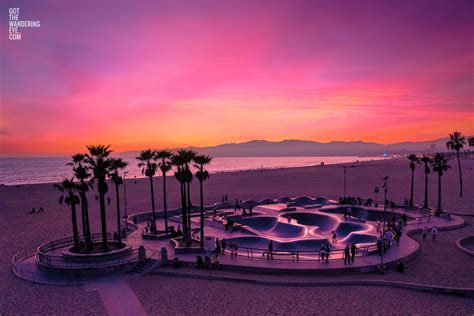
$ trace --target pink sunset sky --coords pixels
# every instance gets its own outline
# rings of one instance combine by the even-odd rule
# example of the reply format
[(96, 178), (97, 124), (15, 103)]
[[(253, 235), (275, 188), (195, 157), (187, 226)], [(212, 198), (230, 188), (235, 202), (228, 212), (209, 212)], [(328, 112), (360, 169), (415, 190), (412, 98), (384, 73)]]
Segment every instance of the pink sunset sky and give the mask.
[[(118, 151), (155, 147), (203, 146), (257, 139), (275, 140), (300, 139), (326, 142), (334, 140), (360, 140), (386, 143), (436, 139), (458, 130), (467, 135), (473, 135), (474, 51), (473, 1), (404, 0), (396, 1), (139, 1), (84, 0), (31, 1), (5, 0), (0, 5), (0, 31), (1, 59), (0, 154), (4, 156), (27, 155), (62, 155), (84, 150), (85, 143), (110, 143)], [(9, 7), (20, 8), (20, 20), (41, 20), (41, 28), (21, 29), (22, 41), (8, 41), (8, 11)]]

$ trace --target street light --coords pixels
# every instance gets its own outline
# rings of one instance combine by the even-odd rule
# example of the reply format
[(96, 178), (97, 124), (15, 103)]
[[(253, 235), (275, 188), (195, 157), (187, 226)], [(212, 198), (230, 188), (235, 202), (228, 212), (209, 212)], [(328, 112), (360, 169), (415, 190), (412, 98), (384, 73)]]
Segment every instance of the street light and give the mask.
[(389, 178), (390, 177), (386, 176), (383, 178), (384, 182), (382, 187), (384, 190), (384, 202), (383, 200), (384, 205), (384, 209), (382, 237), (382, 241), (381, 260), (381, 266), (382, 272), (384, 268), (383, 267), (384, 263), (383, 258), (385, 251), (385, 230), (386, 214), (387, 202), (386, 204), (387, 198), (388, 186), (387, 182)]
[(126, 228), (127, 232), (128, 230), (128, 219), (127, 208), (126, 191), (126, 176), (128, 173), (126, 170), (123, 174), (123, 178), (124, 196), (124, 216)]
[(345, 199), (346, 197), (346, 180), (347, 168), (353, 168), (357, 167), (353, 165), (345, 166), (345, 165), (343, 166), (344, 172), (344, 193), (343, 195)]

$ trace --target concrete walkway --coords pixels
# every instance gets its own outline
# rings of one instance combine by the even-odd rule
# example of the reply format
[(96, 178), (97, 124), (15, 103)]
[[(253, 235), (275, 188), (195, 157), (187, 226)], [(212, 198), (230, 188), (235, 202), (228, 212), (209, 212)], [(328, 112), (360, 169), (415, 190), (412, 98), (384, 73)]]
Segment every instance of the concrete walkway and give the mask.
[(113, 280), (101, 282), (93, 283), (86, 285), (86, 291), (98, 291), (107, 311), (110, 316), (126, 316), (131, 315), (138, 316), (147, 315), (143, 307), (133, 291), (125, 280)]

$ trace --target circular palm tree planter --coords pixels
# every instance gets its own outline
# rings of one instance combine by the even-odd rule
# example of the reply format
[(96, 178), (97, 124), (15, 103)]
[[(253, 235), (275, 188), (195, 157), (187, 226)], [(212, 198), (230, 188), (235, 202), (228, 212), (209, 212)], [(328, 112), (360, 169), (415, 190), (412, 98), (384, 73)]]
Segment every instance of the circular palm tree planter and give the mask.
[(83, 262), (91, 262), (106, 261), (123, 257), (130, 255), (132, 251), (132, 248), (123, 243), (119, 244), (118, 242), (109, 242), (108, 245), (110, 250), (107, 252), (102, 252), (102, 243), (93, 243), (91, 252), (79, 252), (73, 247), (61, 251), (62, 255), (64, 256), (66, 261)]
[(90, 276), (96, 276), (126, 271), (132, 268), (145, 257), (140, 253), (139, 249), (133, 249), (129, 246), (112, 240), (108, 242), (110, 251), (106, 252), (100, 252), (101, 246), (101, 242), (94, 240), (92, 250), (96, 249), (96, 252), (86, 253), (80, 253), (72, 252), (72, 238), (67, 238), (46, 243), (38, 247), (36, 257), (36, 262), (39, 269), (52, 275), (71, 276), (77, 277)]
[(175, 250), (175, 254), (185, 254), (202, 253), (204, 252), (204, 248), (199, 246), (199, 241), (194, 239), (192, 240), (191, 245), (190, 247), (186, 247), (186, 246), (182, 244), (182, 240), (177, 238), (175, 239), (171, 239), (170, 242), (172, 246), (173, 246)]

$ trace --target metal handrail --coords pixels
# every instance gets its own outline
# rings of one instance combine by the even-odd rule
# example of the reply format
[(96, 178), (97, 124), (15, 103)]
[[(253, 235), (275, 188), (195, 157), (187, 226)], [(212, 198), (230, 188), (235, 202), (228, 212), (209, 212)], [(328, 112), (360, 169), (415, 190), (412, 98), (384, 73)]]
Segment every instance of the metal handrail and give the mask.
[[(288, 259), (278, 258), (272, 260), (291, 261), (295, 262), (304, 261), (321, 261), (321, 251), (318, 250), (314, 251), (292, 251), (274, 250), (273, 253), (274, 256), (279, 256), (281, 255), (288, 256)], [(239, 245), (239, 249), (245, 250), (247, 258), (252, 259), (266, 259), (266, 255), (268, 255), (268, 249), (245, 247), (240, 247)], [(360, 257), (369, 255), (372, 252), (377, 250), (377, 243), (372, 244), (357, 248), (356, 252), (356, 256)], [(339, 260), (344, 259), (344, 249), (330, 250), (330, 256), (329, 260)], [(226, 249), (226, 253), (230, 253), (232, 250)]]

